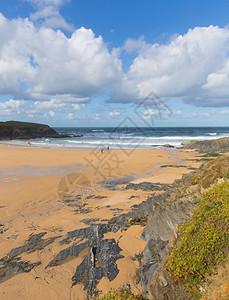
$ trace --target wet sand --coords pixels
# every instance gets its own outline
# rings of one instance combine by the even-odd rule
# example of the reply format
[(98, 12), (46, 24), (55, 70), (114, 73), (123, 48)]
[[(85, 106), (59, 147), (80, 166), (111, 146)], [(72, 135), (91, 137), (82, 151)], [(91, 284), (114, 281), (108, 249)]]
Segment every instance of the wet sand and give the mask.
[[(13, 249), (24, 245), (32, 235), (46, 232), (43, 238), (46, 239), (54, 237), (54, 241), (40, 250), (23, 252), (19, 256), (22, 262), (40, 263), (29, 271), (0, 278), (0, 299), (6, 300), (29, 299), (55, 300), (72, 299), (85, 299), (86, 293), (82, 284), (72, 285), (72, 276), (87, 254), (86, 249), (77, 256), (68, 257), (57, 266), (46, 268), (50, 261), (61, 251), (80, 241), (74, 240), (67, 244), (60, 244), (68, 232), (82, 228), (86, 228), (92, 224), (107, 224), (107, 220), (113, 217), (127, 212), (154, 194), (160, 193), (164, 191), (148, 191), (124, 189), (128, 183), (139, 183), (144, 182), (170, 184), (176, 179), (182, 178), (182, 174), (191, 172), (192, 168), (197, 168), (201, 163), (194, 160), (198, 153), (191, 151), (164, 150), (106, 151), (102, 154), (98, 150), (43, 149), (26, 147), (11, 147), (0, 144), (0, 233), (1, 246), (0, 251), (0, 259), (6, 256)], [(104, 239), (114, 239), (121, 249), (121, 258), (117, 260), (117, 267), (119, 271), (115, 279), (110, 281), (104, 276), (98, 284), (97, 289), (103, 292), (129, 284), (135, 294), (141, 292), (141, 284), (136, 282), (139, 265), (138, 261), (134, 259), (135, 255), (142, 252), (147, 243), (139, 238), (145, 227), (138, 225), (130, 227), (124, 231), (108, 232), (104, 235)], [(0, 277), (5, 269), (0, 270)]]

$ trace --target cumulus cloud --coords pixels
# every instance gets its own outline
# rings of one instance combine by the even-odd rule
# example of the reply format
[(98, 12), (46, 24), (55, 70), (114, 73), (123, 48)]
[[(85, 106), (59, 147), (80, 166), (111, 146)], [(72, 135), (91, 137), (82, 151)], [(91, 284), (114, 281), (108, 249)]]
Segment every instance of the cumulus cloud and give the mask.
[(74, 116), (74, 114), (73, 113), (69, 113), (66, 117), (67, 120), (73, 120)]
[[(168, 44), (147, 44), (142, 36), (136, 40), (128, 39), (122, 48), (109, 51), (106, 44), (101, 36), (96, 37), (91, 29), (81, 28), (73, 31), (72, 35), (68, 38), (62, 31), (49, 28), (36, 26), (35, 17), (33, 22), (27, 19), (21, 19), (9, 20), (0, 13), (0, 95), (11, 95), (16, 100), (31, 100), (35, 102), (29, 111), (38, 112), (44, 108), (50, 111), (69, 108), (60, 105), (64, 103), (76, 104), (70, 109), (77, 110), (95, 96), (109, 94), (110, 102), (123, 103), (133, 102), (139, 105), (152, 91), (164, 100), (178, 98), (184, 102), (199, 106), (228, 106), (229, 86), (229, 29), (213, 26), (190, 29), (186, 34), (174, 37)], [(67, 0), (25, 0), (34, 4), (37, 10), (34, 14), (42, 14), (45, 19), (59, 11), (60, 6), (68, 2)], [(135, 52), (136, 56), (127, 72), (123, 71), (120, 51)], [(56, 8), (51, 12), (50, 7)]]
[(62, 108), (66, 106), (65, 104), (60, 102), (60, 101), (53, 99), (50, 101), (44, 101), (42, 102), (36, 101), (33, 106), (34, 108), (35, 109), (39, 111), (43, 110), (54, 109), (54, 110), (57, 109)]
[(127, 40), (123, 48), (129, 52), (138, 50), (138, 54), (131, 65), (127, 74), (124, 75), (119, 91), (117, 86), (112, 92), (113, 101), (128, 102), (131, 99), (136, 102), (140, 101), (153, 91), (162, 98), (179, 98), (185, 102), (200, 106), (220, 106), (229, 105), (228, 101), (229, 89), (229, 60), (228, 56), (229, 48), (229, 32), (228, 28), (220, 28), (216, 26), (211, 26), (207, 27), (197, 27), (188, 31), (187, 34), (174, 37), (169, 44), (165, 45), (155, 44), (146, 44), (142, 38), (138, 40)]
[(109, 112), (109, 116), (112, 117), (116, 117), (120, 115), (121, 113), (117, 111), (113, 111), (115, 112)]
[(41, 26), (51, 28), (62, 28), (68, 31), (72, 31), (73, 30), (73, 26), (67, 23), (63, 17), (61, 16), (59, 11), (61, 6), (71, 1), (69, 0), (23, 0), (30, 3), (36, 9), (35, 13), (31, 13), (30, 15), (30, 19), (38, 25)]
[(81, 109), (80, 105), (78, 104), (72, 104), (72, 109), (76, 111)]
[(10, 100), (4, 102), (0, 102), (0, 115), (13, 115), (21, 113), (24, 102), (19, 100), (10, 99)]
[(154, 109), (147, 108), (149, 109), (147, 109), (142, 113), (142, 117), (147, 120), (147, 119), (151, 119), (156, 116), (158, 117), (158, 112), (153, 110)]
[(15, 99), (21, 99), (39, 101), (54, 99), (64, 102), (83, 103), (87, 102), (93, 96), (103, 93), (110, 85), (119, 80), (121, 71), (121, 62), (116, 55), (109, 52), (101, 36), (95, 37), (93, 31), (89, 29), (81, 28), (73, 32), (69, 39), (60, 31), (56, 31), (46, 28), (36, 28), (32, 22), (27, 19), (19, 19), (10, 21), (0, 14), (0, 94), (12, 94)]
[(123, 48), (127, 53), (131, 53), (141, 51), (144, 49), (145, 50), (150, 46), (145, 42), (144, 37), (145, 36), (141, 36), (137, 39), (130, 39), (132, 38), (127, 39), (127, 40), (124, 45)]

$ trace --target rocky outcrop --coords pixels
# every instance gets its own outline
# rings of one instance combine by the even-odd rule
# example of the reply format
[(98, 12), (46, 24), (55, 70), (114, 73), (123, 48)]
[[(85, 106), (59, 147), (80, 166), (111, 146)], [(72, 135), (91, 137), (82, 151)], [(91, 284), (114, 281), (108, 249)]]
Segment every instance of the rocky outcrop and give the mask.
[(46, 268), (53, 267), (66, 260), (69, 256), (76, 257), (84, 252), (85, 256), (81, 264), (76, 269), (75, 273), (72, 278), (72, 286), (82, 282), (89, 298), (98, 294), (97, 286), (101, 279), (105, 277), (110, 281), (113, 281), (119, 273), (116, 262), (119, 259), (124, 257), (120, 253), (122, 250), (114, 239), (102, 239), (107, 232), (116, 232), (119, 230), (125, 230), (127, 229), (121, 226), (102, 224), (97, 225), (92, 225), (89, 227), (76, 230), (67, 233), (66, 238), (59, 242), (61, 245), (68, 244), (78, 239), (85, 242), (79, 243), (74, 243), (69, 247), (59, 252), (55, 258), (48, 264)]
[(5, 122), (0, 122), (0, 140), (24, 139), (40, 138), (44, 137), (51, 138), (59, 138), (66, 137), (66, 135), (62, 135), (58, 134), (55, 130), (51, 128), (47, 125), (32, 123), (24, 122), (12, 121), (9, 121)]
[(197, 141), (193, 140), (188, 142), (183, 142), (182, 145), (185, 149), (197, 149), (204, 152), (229, 152), (229, 137), (224, 137), (226, 138), (223, 138), (212, 140)]
[(182, 180), (176, 181), (173, 187), (166, 192), (161, 198), (161, 201), (155, 205), (155, 201), (151, 211), (148, 216), (148, 221), (142, 236), (148, 243), (144, 251), (144, 263), (142, 266), (142, 284), (144, 293), (146, 293), (149, 299), (189, 299), (185, 293), (180, 287), (171, 285), (171, 279), (168, 274), (164, 274), (161, 270), (164, 264), (163, 262), (168, 252), (167, 248), (169, 243), (169, 241), (181, 224), (190, 219), (193, 208), (199, 203), (203, 191), (199, 185), (192, 185), (191, 180), (193, 176), (193, 174), (185, 175)]
[(183, 179), (176, 181), (173, 187), (164, 194), (160, 202), (156, 207), (154, 202), (153, 208), (148, 215), (148, 219), (147, 224), (142, 236), (148, 243), (144, 251), (144, 263), (141, 268), (142, 272), (142, 283), (144, 292), (148, 299), (162, 300), (167, 299), (197, 299), (191, 297), (186, 291), (171, 274), (167, 269), (166, 264), (168, 258), (170, 254), (179, 240), (177, 234), (177, 230), (179, 226), (190, 219), (194, 211), (194, 207), (198, 204), (201, 199), (202, 195), (216, 185), (224, 181), (228, 181), (229, 157), (222, 157), (208, 163), (197, 171), (183, 176)]
[(35, 267), (41, 264), (41, 261), (40, 261), (33, 263), (26, 261), (22, 261), (20, 255), (23, 253), (28, 252), (32, 252), (44, 249), (46, 247), (52, 243), (55, 242), (53, 241), (59, 237), (55, 237), (44, 239), (43, 240), (43, 236), (47, 233), (46, 232), (42, 232), (38, 234), (32, 234), (26, 242), (25, 245), (12, 249), (6, 256), (0, 259), (0, 283), (6, 279), (25, 272), (29, 272)]
[(203, 166), (200, 169), (189, 174), (184, 175), (182, 179), (178, 180), (171, 186), (161, 187), (165, 192), (157, 196), (153, 195), (130, 212), (113, 218), (109, 220), (109, 224), (124, 225), (131, 225), (140, 224), (145, 226), (141, 238), (148, 242), (143, 254), (144, 261), (141, 267), (141, 276), (143, 291), (147, 298), (156, 300), (165, 299), (190, 299), (184, 290), (175, 283), (173, 284), (172, 278), (165, 272), (161, 272), (164, 265), (164, 260), (172, 246), (170, 241), (180, 224), (190, 219), (193, 209), (200, 201), (204, 189), (201, 184), (193, 184), (193, 177), (197, 176), (203, 172)]

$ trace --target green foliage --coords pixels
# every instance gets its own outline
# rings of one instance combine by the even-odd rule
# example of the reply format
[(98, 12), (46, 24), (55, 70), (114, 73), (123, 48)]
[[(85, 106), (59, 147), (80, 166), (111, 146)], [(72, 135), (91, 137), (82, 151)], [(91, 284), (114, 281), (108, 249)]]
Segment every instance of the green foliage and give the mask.
[(214, 271), (216, 266), (224, 261), (229, 249), (229, 183), (224, 183), (213, 188), (203, 195), (198, 208), (195, 214), (190, 221), (182, 225), (179, 229), (179, 233), (181, 240), (171, 254), (167, 263), (167, 269), (177, 278), (178, 282), (184, 284), (186, 288), (188, 288), (193, 297), (200, 300), (201, 294), (197, 286), (204, 282), (206, 275), (211, 275)]
[(95, 299), (99, 300), (147, 300), (141, 295), (136, 295), (132, 294), (129, 290), (124, 289), (120, 289), (116, 291), (112, 291), (106, 295), (101, 296), (98, 298)]
[(203, 188), (207, 188), (211, 186), (212, 184), (216, 183), (219, 178), (228, 178), (229, 170), (229, 156), (224, 156), (226, 157), (222, 157), (209, 161), (206, 165), (204, 169), (201, 174), (197, 176), (197, 175), (192, 178), (192, 184), (200, 184)]
[(216, 157), (220, 156), (220, 154), (215, 152), (207, 152), (209, 153), (205, 153), (205, 154), (201, 156), (204, 157)]
[(191, 183), (194, 185), (198, 184), (200, 179), (201, 178), (197, 175), (196, 175), (192, 177)]
[(181, 165), (161, 165), (161, 168), (171, 167), (176, 168), (180, 168), (185, 167), (187, 166)]

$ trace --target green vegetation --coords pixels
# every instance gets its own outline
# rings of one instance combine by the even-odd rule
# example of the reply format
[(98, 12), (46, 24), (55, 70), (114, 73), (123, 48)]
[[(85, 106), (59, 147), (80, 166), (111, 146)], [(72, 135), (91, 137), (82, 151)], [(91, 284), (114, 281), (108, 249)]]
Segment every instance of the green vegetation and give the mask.
[(207, 275), (213, 274), (215, 267), (224, 261), (228, 253), (229, 245), (229, 183), (223, 183), (213, 188), (203, 195), (194, 216), (192, 217), (190, 221), (182, 225), (179, 229), (179, 233), (180, 241), (172, 252), (167, 263), (167, 269), (175, 276), (179, 283), (183, 284), (190, 292), (192, 296), (199, 300), (202, 297), (198, 287), (204, 282)]
[(171, 167), (178, 168), (187, 167), (183, 165), (162, 165), (161, 168)]
[(217, 157), (221, 155), (220, 153), (212, 152), (208, 152), (203, 155), (200, 157)]
[(147, 300), (141, 295), (135, 295), (131, 293), (131, 291), (124, 289), (120, 289), (116, 291), (112, 291), (106, 295), (101, 296), (98, 298), (95, 299), (99, 300)]
[(227, 157), (223, 157), (216, 159), (212, 160), (208, 163), (207, 164), (204, 169), (200, 175), (197, 175), (192, 178), (192, 184), (200, 184), (203, 188), (207, 188), (211, 186), (212, 184), (216, 183), (219, 178), (229, 178), (229, 157), (225, 156)]
[(128, 223), (130, 226), (135, 225), (140, 225), (145, 226), (147, 224), (148, 218), (146, 217), (147, 218), (136, 219), (130, 218), (128, 221)]

